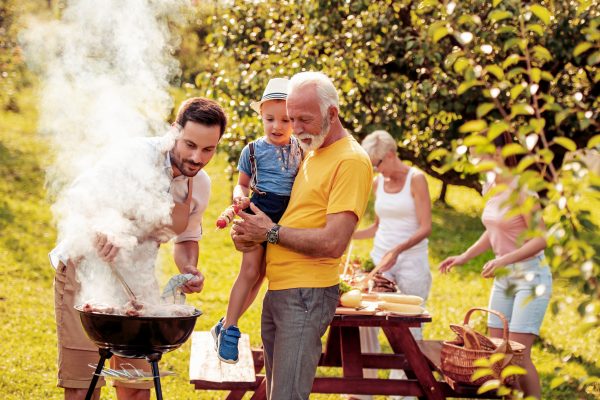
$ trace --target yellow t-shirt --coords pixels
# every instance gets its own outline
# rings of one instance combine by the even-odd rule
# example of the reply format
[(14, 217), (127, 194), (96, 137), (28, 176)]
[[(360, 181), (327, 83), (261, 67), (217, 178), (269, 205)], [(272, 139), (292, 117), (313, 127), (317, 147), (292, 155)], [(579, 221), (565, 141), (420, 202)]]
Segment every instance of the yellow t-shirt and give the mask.
[[(326, 215), (348, 211), (353, 212), (360, 220), (366, 208), (372, 184), (373, 169), (369, 157), (353, 137), (348, 136), (328, 146), (309, 153), (301, 165), (293, 186), (289, 204), (279, 223), (284, 227), (299, 228), (318, 228), (326, 226)], [(339, 283), (338, 266), (341, 258), (317, 258), (295, 252), (280, 245), (268, 244), (266, 258), (266, 275), (269, 281), (269, 290), (279, 290), (305, 287), (328, 287)]]

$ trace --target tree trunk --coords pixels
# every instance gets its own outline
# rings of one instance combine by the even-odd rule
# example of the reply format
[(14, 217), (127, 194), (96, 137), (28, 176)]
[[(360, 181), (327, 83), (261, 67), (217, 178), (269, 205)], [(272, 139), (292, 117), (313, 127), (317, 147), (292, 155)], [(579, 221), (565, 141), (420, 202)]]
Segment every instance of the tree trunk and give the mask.
[(447, 205), (446, 196), (447, 190), (447, 186), (448, 186), (446, 182), (442, 182), (442, 186), (440, 194), (438, 200), (437, 198), (437, 202), (439, 202), (444, 205)]

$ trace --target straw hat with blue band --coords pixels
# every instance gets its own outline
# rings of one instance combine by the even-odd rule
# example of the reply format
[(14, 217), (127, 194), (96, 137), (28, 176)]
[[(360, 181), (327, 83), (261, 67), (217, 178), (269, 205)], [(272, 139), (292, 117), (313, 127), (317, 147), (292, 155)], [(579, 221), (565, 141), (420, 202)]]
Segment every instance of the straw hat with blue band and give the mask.
[(289, 80), (286, 78), (273, 78), (269, 80), (269, 81), (263, 93), (261, 100), (256, 102), (251, 102), (250, 105), (251, 108), (260, 114), (260, 109), (263, 102), (271, 100), (286, 100), (288, 93), (288, 86)]

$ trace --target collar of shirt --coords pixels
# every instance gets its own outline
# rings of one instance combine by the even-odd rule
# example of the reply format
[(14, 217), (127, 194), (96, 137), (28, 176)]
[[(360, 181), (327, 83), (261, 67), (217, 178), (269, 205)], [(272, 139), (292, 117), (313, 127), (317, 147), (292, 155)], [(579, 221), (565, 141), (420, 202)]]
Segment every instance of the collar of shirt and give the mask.
[(170, 156), (169, 150), (166, 154), (164, 165), (164, 169), (166, 174), (170, 179), (172, 181), (180, 181), (185, 180), (188, 178), (186, 176), (182, 174), (176, 177), (173, 177), (173, 168)]

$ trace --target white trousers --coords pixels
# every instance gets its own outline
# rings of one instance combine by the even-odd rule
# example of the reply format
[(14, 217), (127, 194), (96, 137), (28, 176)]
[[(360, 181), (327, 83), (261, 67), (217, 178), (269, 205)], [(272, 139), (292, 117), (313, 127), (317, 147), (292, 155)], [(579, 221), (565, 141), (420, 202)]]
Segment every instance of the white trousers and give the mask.
[[(401, 254), (392, 268), (384, 273), (385, 277), (395, 282), (402, 293), (419, 296), (426, 300), (428, 297), (432, 281), (427, 252), (417, 252), (410, 254)], [(378, 337), (380, 327), (360, 327), (360, 333), (361, 351), (364, 353), (380, 353), (381, 349)], [(389, 379), (402, 379), (406, 378), (406, 373), (402, 370), (391, 370)], [(423, 340), (422, 328), (410, 328), (411, 333), (416, 340)], [(367, 378), (377, 378), (378, 373), (376, 369), (363, 369), (363, 375)], [(371, 400), (373, 396), (367, 395), (352, 395), (353, 398), (364, 400)], [(389, 398), (393, 400), (406, 399), (416, 399), (416, 397), (390, 396)], [(377, 264), (381, 259), (372, 254), (374, 263)]]

